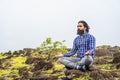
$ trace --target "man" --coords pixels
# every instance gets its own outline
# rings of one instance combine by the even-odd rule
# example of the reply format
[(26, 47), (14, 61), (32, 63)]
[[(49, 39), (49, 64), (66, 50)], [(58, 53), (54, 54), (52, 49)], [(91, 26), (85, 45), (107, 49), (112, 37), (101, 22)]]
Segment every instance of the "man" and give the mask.
[[(89, 34), (89, 27), (88, 25), (85, 21), (81, 20), (83, 21), (79, 21), (77, 27), (77, 32), (78, 36), (74, 39), (73, 46), (73, 47), (71, 51), (65, 54), (60, 54), (60, 53), (55, 56), (59, 58), (58, 61), (66, 66), (66, 68), (75, 69), (81, 70), (82, 71), (89, 70), (90, 66), (92, 66), (94, 62), (95, 45), (95, 39), (93, 35)], [(75, 54), (77, 51), (77, 56), (73, 58), (74, 57), (69, 57)]]

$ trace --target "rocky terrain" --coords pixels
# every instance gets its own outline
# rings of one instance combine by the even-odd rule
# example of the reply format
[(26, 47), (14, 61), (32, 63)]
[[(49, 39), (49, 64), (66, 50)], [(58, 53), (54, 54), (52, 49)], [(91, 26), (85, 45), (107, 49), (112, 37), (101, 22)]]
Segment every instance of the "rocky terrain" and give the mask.
[[(53, 51), (61, 51), (59, 50), (53, 49), (42, 51), (38, 50), (38, 47), (37, 49), (25, 48), (22, 50), (20, 50), (12, 52), (11, 51), (4, 53), (1, 52), (0, 55), (0, 80), (120, 80), (120, 47), (116, 46), (112, 47), (107, 45), (102, 45), (104, 46), (100, 46), (96, 47), (95, 61), (93, 66), (93, 70), (91, 71), (82, 72), (78, 70), (67, 70), (63, 65), (58, 62), (57, 63), (57, 58), (54, 57), (55, 53), (57, 53)], [(71, 49), (66, 49), (66, 51), (69, 51)], [(62, 50), (63, 52), (63, 47)]]

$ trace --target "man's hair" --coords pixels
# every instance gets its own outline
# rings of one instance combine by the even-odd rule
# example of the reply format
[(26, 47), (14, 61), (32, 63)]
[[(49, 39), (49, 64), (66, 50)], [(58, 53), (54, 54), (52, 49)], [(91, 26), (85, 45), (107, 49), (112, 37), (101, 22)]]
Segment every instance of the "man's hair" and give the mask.
[(78, 22), (78, 24), (81, 23), (85, 26), (83, 27), (86, 27), (86, 30), (88, 33), (90, 28), (89, 25), (87, 24), (88, 23), (83, 20), (82, 20)]

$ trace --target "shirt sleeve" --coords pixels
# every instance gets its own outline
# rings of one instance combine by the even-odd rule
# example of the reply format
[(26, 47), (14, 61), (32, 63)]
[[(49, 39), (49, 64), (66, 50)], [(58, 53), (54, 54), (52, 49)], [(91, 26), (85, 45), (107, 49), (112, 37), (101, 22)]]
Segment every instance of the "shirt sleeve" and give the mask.
[(90, 54), (93, 55), (95, 54), (95, 51), (96, 41), (94, 37), (95, 36), (91, 36), (90, 38), (89, 45), (90, 50)]
[(76, 42), (76, 38), (73, 43), (73, 45), (72, 50), (65, 54), (64, 53), (64, 57), (69, 57), (76, 53), (77, 49)]

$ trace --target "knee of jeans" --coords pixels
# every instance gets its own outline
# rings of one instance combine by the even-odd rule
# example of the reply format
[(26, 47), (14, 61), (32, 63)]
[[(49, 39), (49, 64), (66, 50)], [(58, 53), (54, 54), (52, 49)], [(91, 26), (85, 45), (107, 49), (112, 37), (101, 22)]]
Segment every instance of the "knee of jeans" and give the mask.
[(93, 61), (92, 59), (86, 59), (85, 62), (86, 65), (90, 65)]
[(62, 62), (63, 58), (62, 57), (57, 60), (60, 62)]

